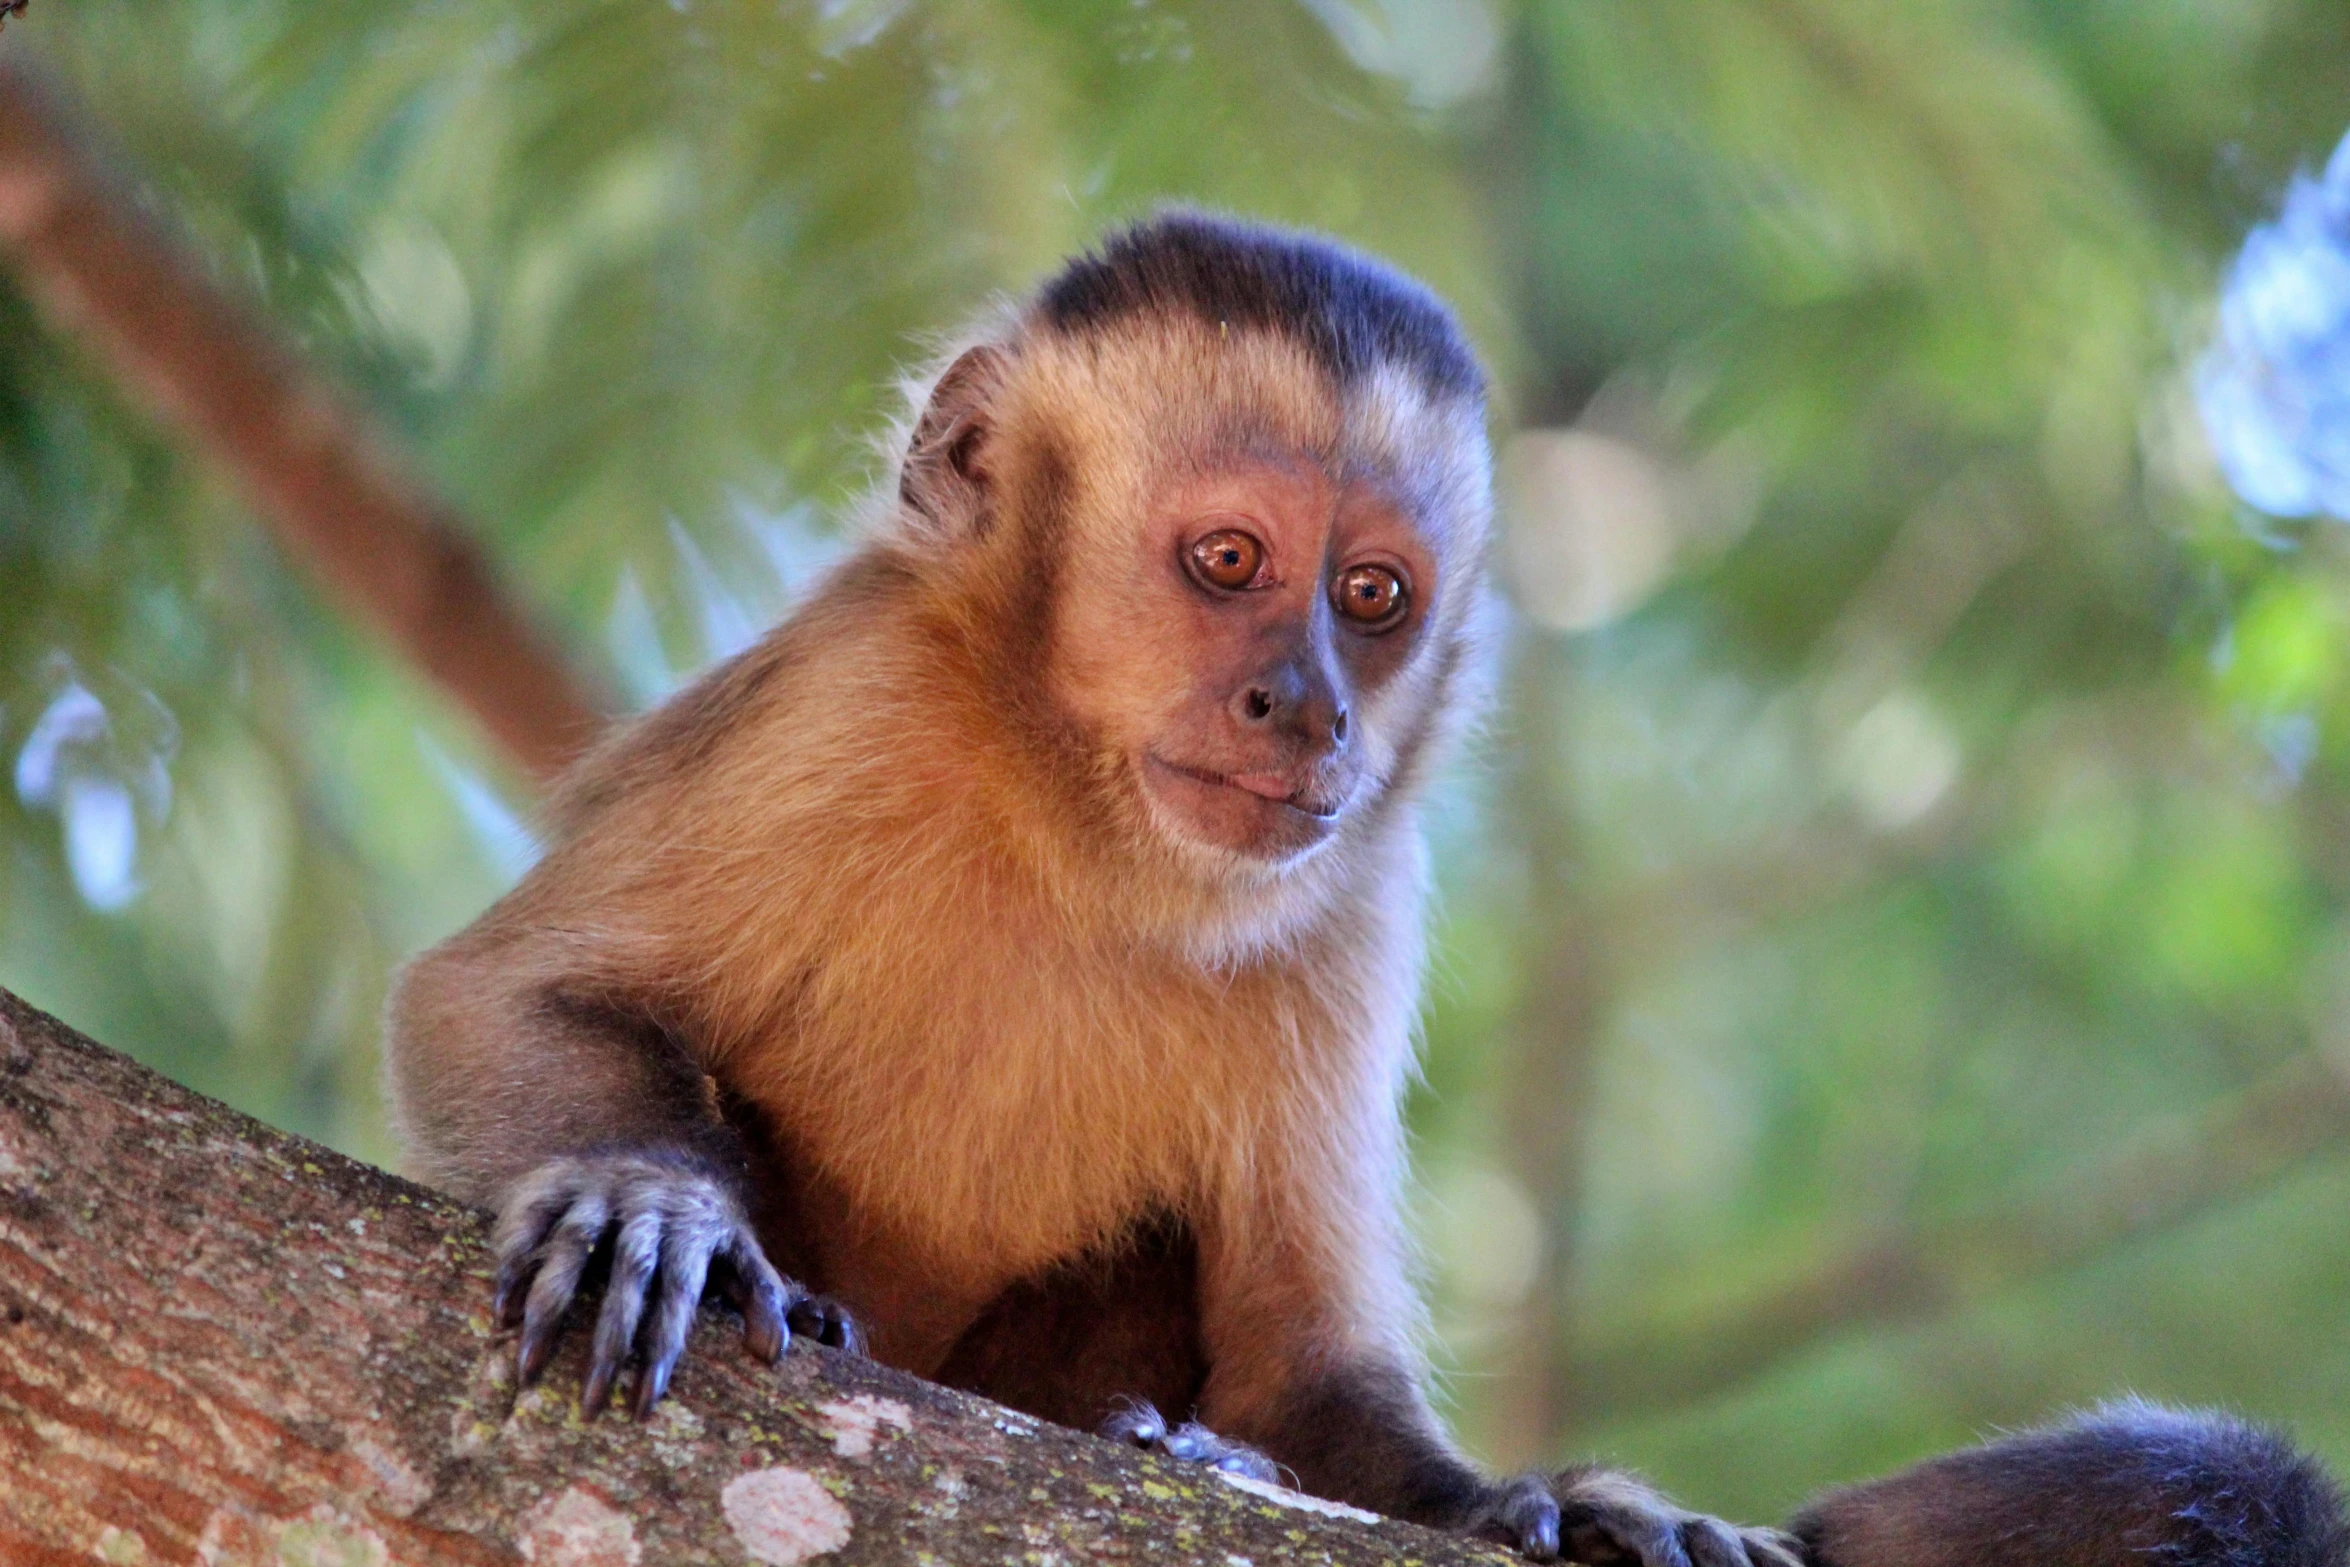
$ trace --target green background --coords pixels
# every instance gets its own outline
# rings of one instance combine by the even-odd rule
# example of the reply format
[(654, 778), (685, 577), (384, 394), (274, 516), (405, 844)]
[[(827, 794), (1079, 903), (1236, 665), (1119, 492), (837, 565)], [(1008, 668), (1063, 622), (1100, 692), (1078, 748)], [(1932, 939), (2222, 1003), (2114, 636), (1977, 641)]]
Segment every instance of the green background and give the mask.
[[(1445, 892), (1416, 1121), (1435, 1339), (1464, 1436), (1497, 1462), (1604, 1455), (1641, 1465), (1696, 1505), (1771, 1518), (1812, 1488), (2125, 1389), (2274, 1415), (2350, 1466), (2350, 548), (2337, 526), (2244, 515), (2218, 481), (2188, 391), (2229, 251), (2350, 114), (2350, 13), (2324, 0), (964, 0), (436, 0), (37, 0), (0, 43), (66, 81), (206, 257), (382, 414), (585, 664), (642, 704), (774, 617), (838, 545), (830, 519), (868, 478), (894, 372), (992, 296), (1169, 196), (1322, 227), (1389, 255), (1455, 300), (1495, 373), (1514, 621), (1501, 705), (1434, 816)], [(137, 814), (135, 884), (74, 877), (61, 810), (0, 780), (0, 982), (194, 1086), (367, 1158), (391, 1157), (374, 1082), (376, 1015), (391, 966), (472, 916), (510, 878), (521, 789), (457, 713), (296, 579), (232, 495), (0, 276), (0, 762), (74, 681), (104, 703)]]

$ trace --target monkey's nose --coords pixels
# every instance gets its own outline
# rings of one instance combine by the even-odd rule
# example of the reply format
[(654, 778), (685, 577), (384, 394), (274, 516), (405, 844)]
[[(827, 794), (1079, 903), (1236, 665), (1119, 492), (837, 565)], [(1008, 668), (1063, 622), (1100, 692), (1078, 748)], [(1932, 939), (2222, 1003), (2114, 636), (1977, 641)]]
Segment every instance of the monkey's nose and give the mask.
[(1320, 753), (1343, 748), (1349, 731), (1349, 713), (1327, 679), (1308, 676), (1289, 667), (1248, 684), (1238, 695), (1234, 704), (1235, 715), (1246, 728), (1283, 733)]

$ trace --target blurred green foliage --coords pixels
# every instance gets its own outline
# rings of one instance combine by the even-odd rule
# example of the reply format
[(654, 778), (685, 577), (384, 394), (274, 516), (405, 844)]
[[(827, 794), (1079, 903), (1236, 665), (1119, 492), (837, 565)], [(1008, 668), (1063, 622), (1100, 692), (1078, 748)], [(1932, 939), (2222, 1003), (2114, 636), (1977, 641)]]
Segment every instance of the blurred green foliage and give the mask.
[[(1516, 631), (1504, 706), (1436, 818), (1447, 892), (1418, 1122), (1437, 1329), (1464, 1431), (1493, 1458), (1612, 1454), (1715, 1510), (1771, 1517), (1809, 1488), (2123, 1388), (2274, 1414), (2350, 1465), (2350, 1121), (2328, 1075), (2350, 1069), (2350, 547), (2336, 526), (2243, 514), (2218, 482), (2186, 391), (2227, 252), (2295, 169), (2323, 158), (2350, 99), (2350, 12), (2313, 0), (1176, 0), (440, 0), (66, 0), (36, 7), (0, 41), (67, 80), (210, 259), (388, 418), (582, 655), (643, 701), (773, 617), (837, 545), (828, 518), (865, 480), (893, 374), (925, 341), (1121, 218), (1172, 196), (1330, 229), (1398, 260), (1457, 302), (1497, 373)], [(391, 964), (470, 917), (513, 872), (512, 786), (460, 719), (293, 580), (238, 505), (0, 280), (0, 851), (0, 984), (273, 1122), (388, 1159), (372, 1078), (376, 1008)], [(76, 699), (105, 709), (74, 791), (42, 771)]]

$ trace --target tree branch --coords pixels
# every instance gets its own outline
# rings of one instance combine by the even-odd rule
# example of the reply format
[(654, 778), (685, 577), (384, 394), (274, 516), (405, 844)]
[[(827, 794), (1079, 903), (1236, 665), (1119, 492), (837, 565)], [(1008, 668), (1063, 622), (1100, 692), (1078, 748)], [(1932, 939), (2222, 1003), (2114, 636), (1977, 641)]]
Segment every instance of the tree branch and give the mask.
[(576, 1414), (586, 1335), (575, 1332), (541, 1388), (516, 1393), (511, 1337), (491, 1325), (485, 1215), (257, 1123), (153, 1075), (0, 991), (0, 1560), (19, 1567), (105, 1561), (505, 1563), (599, 1567), (684, 1563), (1104, 1561), (1487, 1565), (1508, 1560), (1488, 1548), (1128, 1451), (804, 1342), (770, 1370), (743, 1355), (738, 1324), (709, 1314), (661, 1412), (649, 1423)]
[(598, 732), (606, 706), (506, 594), (449, 507), (396, 462), (380, 436), (340, 392), (313, 373), (256, 312), (215, 284), (183, 243), (143, 209), (93, 149), (94, 140), (50, 89), (19, 62), (0, 62), (0, 239), (33, 297), (56, 326), (85, 340), (137, 396), (231, 476), (283, 545), (345, 609), (372, 625), (473, 716), (522, 767), (542, 778), (561, 770)]

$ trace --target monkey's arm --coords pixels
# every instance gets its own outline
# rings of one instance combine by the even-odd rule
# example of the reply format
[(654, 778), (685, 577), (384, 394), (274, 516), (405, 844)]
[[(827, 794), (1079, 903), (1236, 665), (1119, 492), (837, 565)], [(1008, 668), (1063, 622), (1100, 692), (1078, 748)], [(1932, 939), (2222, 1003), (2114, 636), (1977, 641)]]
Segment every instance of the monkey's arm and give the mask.
[(496, 1204), (518, 1180), (550, 1159), (608, 1149), (659, 1148), (722, 1172), (740, 1168), (743, 1149), (718, 1114), (705, 1066), (680, 1032), (663, 1026), (648, 1003), (623, 1001), (603, 954), (500, 917), (499, 913), (409, 964), (394, 986), (387, 1021), (387, 1081), (412, 1172), (472, 1201)]
[(796, 1326), (839, 1344), (853, 1339), (845, 1317), (782, 1278), (766, 1258), (747, 1218), (745, 1148), (721, 1116), (706, 1057), (649, 1002), (624, 1000), (626, 967), (606, 945), (592, 952), (548, 922), (491, 918), (410, 965), (394, 991), (387, 1033), (388, 1079), (414, 1172), (500, 1211), (498, 1313), (520, 1329), (519, 1368), (526, 1381), (542, 1368), (590, 1258), (610, 1238), (611, 1267), (582, 1405), (598, 1411), (627, 1363), (641, 1358), (635, 1401), (641, 1412), (661, 1396), (686, 1339), (702, 1291), (712, 1276), (743, 1312), (751, 1351), (772, 1360)]
[(1744, 1530), (1680, 1509), (1629, 1475), (1590, 1466), (1497, 1481), (1459, 1454), (1426, 1400), (1409, 1330), (1412, 1308), (1387, 1194), (1389, 1157), (1379, 1153), (1353, 1171), (1264, 1168), (1242, 1218), (1208, 1226), (1202, 1237), (1201, 1324), (1210, 1366), (1201, 1419), (1219, 1433), (1258, 1446), (1308, 1491), (1428, 1525), (1495, 1539), (1539, 1560), (1565, 1554), (1598, 1567), (1796, 1567), (1788, 1541), (1771, 1530)]

